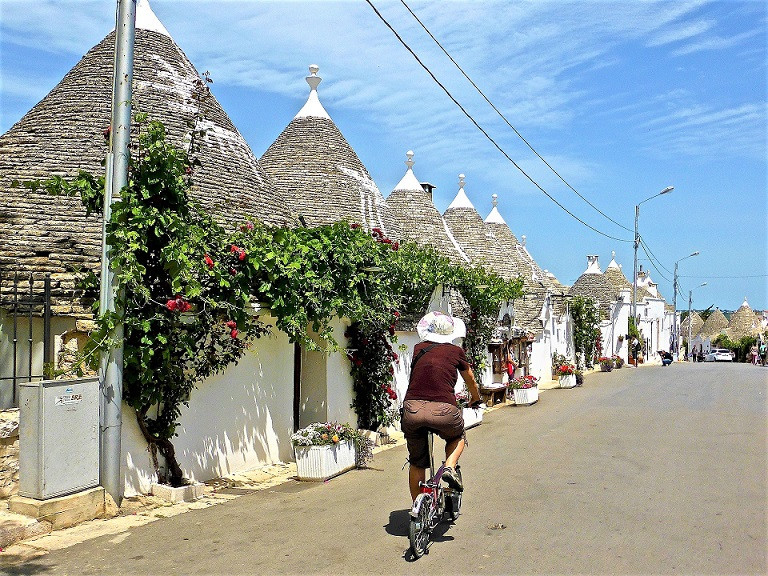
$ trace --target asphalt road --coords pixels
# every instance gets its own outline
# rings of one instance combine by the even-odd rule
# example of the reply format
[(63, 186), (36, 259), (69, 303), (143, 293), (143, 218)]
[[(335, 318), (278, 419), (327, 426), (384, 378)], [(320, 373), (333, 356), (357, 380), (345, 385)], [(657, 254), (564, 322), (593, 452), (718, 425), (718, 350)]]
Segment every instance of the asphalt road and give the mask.
[(505, 407), (487, 414), (483, 424), (469, 432), (470, 445), (461, 460), (466, 487), (462, 514), (455, 524), (442, 524), (428, 554), (414, 563), (408, 557), (408, 501), (404, 446), (379, 453), (369, 470), (355, 470), (323, 484), (290, 482), (267, 491), (255, 492), (220, 505), (157, 521), (120, 535), (97, 538), (5, 570), (10, 574), (140, 575), (259, 574), (768, 574), (767, 499), (768, 369), (741, 364), (706, 364), (635, 367), (588, 375), (582, 388), (542, 391), (538, 404), (528, 407)]

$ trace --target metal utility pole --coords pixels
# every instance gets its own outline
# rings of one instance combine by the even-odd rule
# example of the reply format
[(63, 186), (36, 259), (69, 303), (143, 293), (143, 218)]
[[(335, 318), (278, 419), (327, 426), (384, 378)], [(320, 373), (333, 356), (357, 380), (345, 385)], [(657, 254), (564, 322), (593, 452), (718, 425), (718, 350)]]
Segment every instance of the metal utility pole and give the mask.
[[(693, 289), (689, 290), (688, 313), (689, 326), (688, 327), (688, 350), (687, 350), (689, 357), (691, 354), (691, 349), (692, 327), (691, 314), (692, 294), (692, 290)], [(707, 285), (707, 283), (705, 282), (700, 285), (696, 288)]]
[(634, 231), (634, 254), (633, 277), (633, 287), (631, 315), (634, 320), (636, 328), (638, 325), (637, 321), (636, 306), (637, 276), (637, 254), (640, 238), (638, 230), (639, 206), (643, 203), (656, 197), (670, 192), (675, 188), (672, 186), (668, 186), (660, 192), (642, 201), (635, 206)]
[[(100, 309), (100, 313), (116, 312), (114, 284), (115, 272), (111, 265), (110, 248), (107, 244), (106, 227), (111, 218), (111, 206), (127, 183), (128, 177), (132, 87), (136, 8), (136, 0), (117, 0), (114, 67), (110, 141), (110, 150), (108, 155), (104, 195)], [(117, 345), (102, 355), (100, 371), (101, 406), (100, 429), (100, 481), (117, 505), (121, 504), (123, 489), (121, 478), (121, 432), (122, 416), (123, 326), (121, 322), (116, 325), (112, 335)]]
[(689, 255), (680, 259), (675, 262), (673, 288), (673, 319), (672, 342), (672, 351), (675, 362), (678, 360), (680, 344), (679, 343), (679, 339), (677, 317), (676, 300), (678, 289), (678, 263), (688, 258), (699, 255), (700, 251), (695, 251)]

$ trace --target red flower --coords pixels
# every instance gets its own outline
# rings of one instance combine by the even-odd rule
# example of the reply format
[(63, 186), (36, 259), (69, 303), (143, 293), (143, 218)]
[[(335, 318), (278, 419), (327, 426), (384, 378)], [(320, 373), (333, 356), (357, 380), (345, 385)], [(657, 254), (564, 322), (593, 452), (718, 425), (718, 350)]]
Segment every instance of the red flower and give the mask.
[(394, 324), (392, 325), (390, 325), (388, 330), (390, 335), (394, 335), (395, 333), (395, 328)]
[(232, 329), (236, 328), (237, 325), (235, 321), (234, 320), (230, 320), (226, 322), (226, 326), (231, 329)]
[(208, 254), (205, 254), (204, 259), (205, 262), (209, 269), (213, 269), (214, 266), (214, 262)]
[(180, 295), (177, 295), (175, 299), (169, 299), (166, 303), (166, 308), (171, 311), (186, 312), (190, 310), (191, 306), (188, 302), (183, 299)]
[(238, 258), (241, 262), (242, 261), (246, 258), (246, 254), (245, 250), (241, 249), (238, 253)]
[(360, 229), (361, 227), (361, 225), (356, 223), (354, 223), (350, 225), (351, 230), (352, 229)]
[(229, 273), (233, 276), (237, 274), (237, 270), (234, 268), (230, 268), (229, 271)]
[(188, 176), (189, 175), (192, 173), (192, 168), (190, 166), (186, 166), (185, 168), (185, 172)]
[(392, 360), (396, 362), (399, 360), (399, 355), (397, 353), (393, 353), (392, 356)]
[(236, 329), (232, 329), (230, 333), (231, 338), (233, 339), (237, 338), (238, 334), (238, 330)]
[(396, 241), (392, 243), (391, 247), (393, 251), (397, 251), (399, 248), (399, 242)]
[(241, 249), (235, 245), (231, 245), (230, 252), (233, 253), (237, 252)]
[(102, 133), (105, 140), (109, 140), (111, 132), (111, 126), (108, 126)]
[(399, 318), (400, 317), (400, 313), (398, 311), (394, 311), (393, 313), (396, 318)]

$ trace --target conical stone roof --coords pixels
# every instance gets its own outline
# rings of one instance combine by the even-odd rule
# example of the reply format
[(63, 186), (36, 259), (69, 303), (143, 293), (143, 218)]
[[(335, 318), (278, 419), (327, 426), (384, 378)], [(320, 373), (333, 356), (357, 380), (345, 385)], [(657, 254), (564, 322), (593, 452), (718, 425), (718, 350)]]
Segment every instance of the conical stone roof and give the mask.
[(588, 256), (588, 268), (569, 289), (570, 296), (580, 296), (592, 299), (596, 304), (601, 313), (601, 317), (605, 319), (609, 317), (611, 305), (617, 300), (618, 291), (600, 268), (597, 256)]
[(624, 289), (632, 290), (632, 286), (624, 274), (620, 266), (615, 262), (615, 252), (612, 252), (612, 259), (605, 271), (604, 274), (614, 288), (618, 291)]
[(691, 327), (691, 336), (692, 338), (696, 336), (701, 332), (704, 322), (699, 314), (695, 311), (691, 311), (691, 315), (686, 317), (680, 324), (680, 334), (682, 338), (688, 338), (688, 326), (690, 321)]
[[(110, 122), (115, 33), (111, 32), (85, 55), (51, 92), (0, 138), (0, 269), (35, 273), (37, 278), (48, 272), (52, 273), (55, 312), (67, 313), (67, 304), (73, 302), (70, 270), (74, 267), (98, 269), (101, 255), (102, 223), (97, 216), (86, 217), (79, 198), (50, 196), (44, 192), (11, 186), (12, 180), (27, 181), (46, 179), (54, 175), (73, 177), (82, 169), (100, 176), (104, 171), (101, 163), (108, 151), (103, 134)], [(205, 132), (197, 157), (201, 163), (194, 171), (191, 195), (223, 224), (233, 227), (250, 216), (272, 224), (285, 225), (293, 221), (280, 194), (267, 178), (247, 144), (213, 96), (208, 94), (200, 105)], [(150, 119), (163, 121), (167, 129), (169, 140), (180, 146), (188, 145), (189, 126), (194, 119), (198, 108), (193, 104), (193, 94), (200, 77), (188, 59), (155, 18), (145, 0), (140, 0), (137, 6), (137, 24), (134, 55), (133, 112), (147, 112)]]
[(408, 150), (406, 163), (407, 167), (406, 173), (387, 198), (385, 202), (388, 211), (400, 232), (401, 239), (423, 245), (433, 246), (439, 254), (449, 259), (452, 263), (466, 265), (471, 263), (471, 259), (451, 232), (449, 227), (433, 203), (431, 194), (425, 191), (413, 172), (413, 152)]
[(743, 303), (740, 307), (732, 316), (728, 325), (728, 331), (729, 337), (733, 340), (738, 340), (745, 336), (750, 336), (759, 333), (761, 324), (759, 318), (751, 308), (748, 303), (746, 297)]
[(321, 79), (317, 74), (319, 68), (312, 64), (307, 81), (310, 86), (310, 95), (304, 106), (262, 156), (261, 164), (274, 183), (284, 191), (292, 211), (301, 216), (307, 226), (313, 227), (330, 224), (344, 220), (362, 225), (367, 229), (379, 228), (389, 237), (398, 239), (398, 232), (387, 212), (383, 197), (368, 171), (321, 104), (316, 91)]
[[(492, 194), (493, 208), (484, 221), (486, 228), (493, 236), (497, 243), (499, 256), (502, 262), (498, 267), (501, 276), (511, 280), (521, 278), (524, 296), (513, 301), (514, 317), (513, 327), (534, 334), (542, 330), (541, 316), (547, 294), (562, 294), (562, 290), (550, 276), (541, 269), (525, 248), (518, 240), (497, 209), (498, 195)], [(554, 307), (556, 312), (562, 313), (564, 308), (564, 299), (556, 299)]]
[(443, 217), (451, 233), (463, 250), (471, 258), (473, 265), (481, 265), (489, 271), (504, 276), (502, 268), (506, 267), (495, 238), (491, 232), (487, 230), (484, 221), (467, 196), (465, 190), (465, 174), (459, 174), (459, 189), (456, 196), (444, 213)]
[(728, 327), (728, 321), (723, 313), (718, 308), (715, 311), (711, 313), (704, 323), (700, 332), (704, 336), (714, 336), (719, 334)]

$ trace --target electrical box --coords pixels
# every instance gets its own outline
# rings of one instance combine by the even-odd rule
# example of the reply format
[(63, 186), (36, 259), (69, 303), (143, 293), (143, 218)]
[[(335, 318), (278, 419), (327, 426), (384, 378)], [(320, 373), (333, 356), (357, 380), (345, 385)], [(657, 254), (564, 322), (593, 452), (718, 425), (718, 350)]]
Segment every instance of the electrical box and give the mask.
[(97, 486), (99, 482), (99, 382), (97, 377), (82, 379), (19, 383), (19, 495), (42, 500), (69, 494)]

